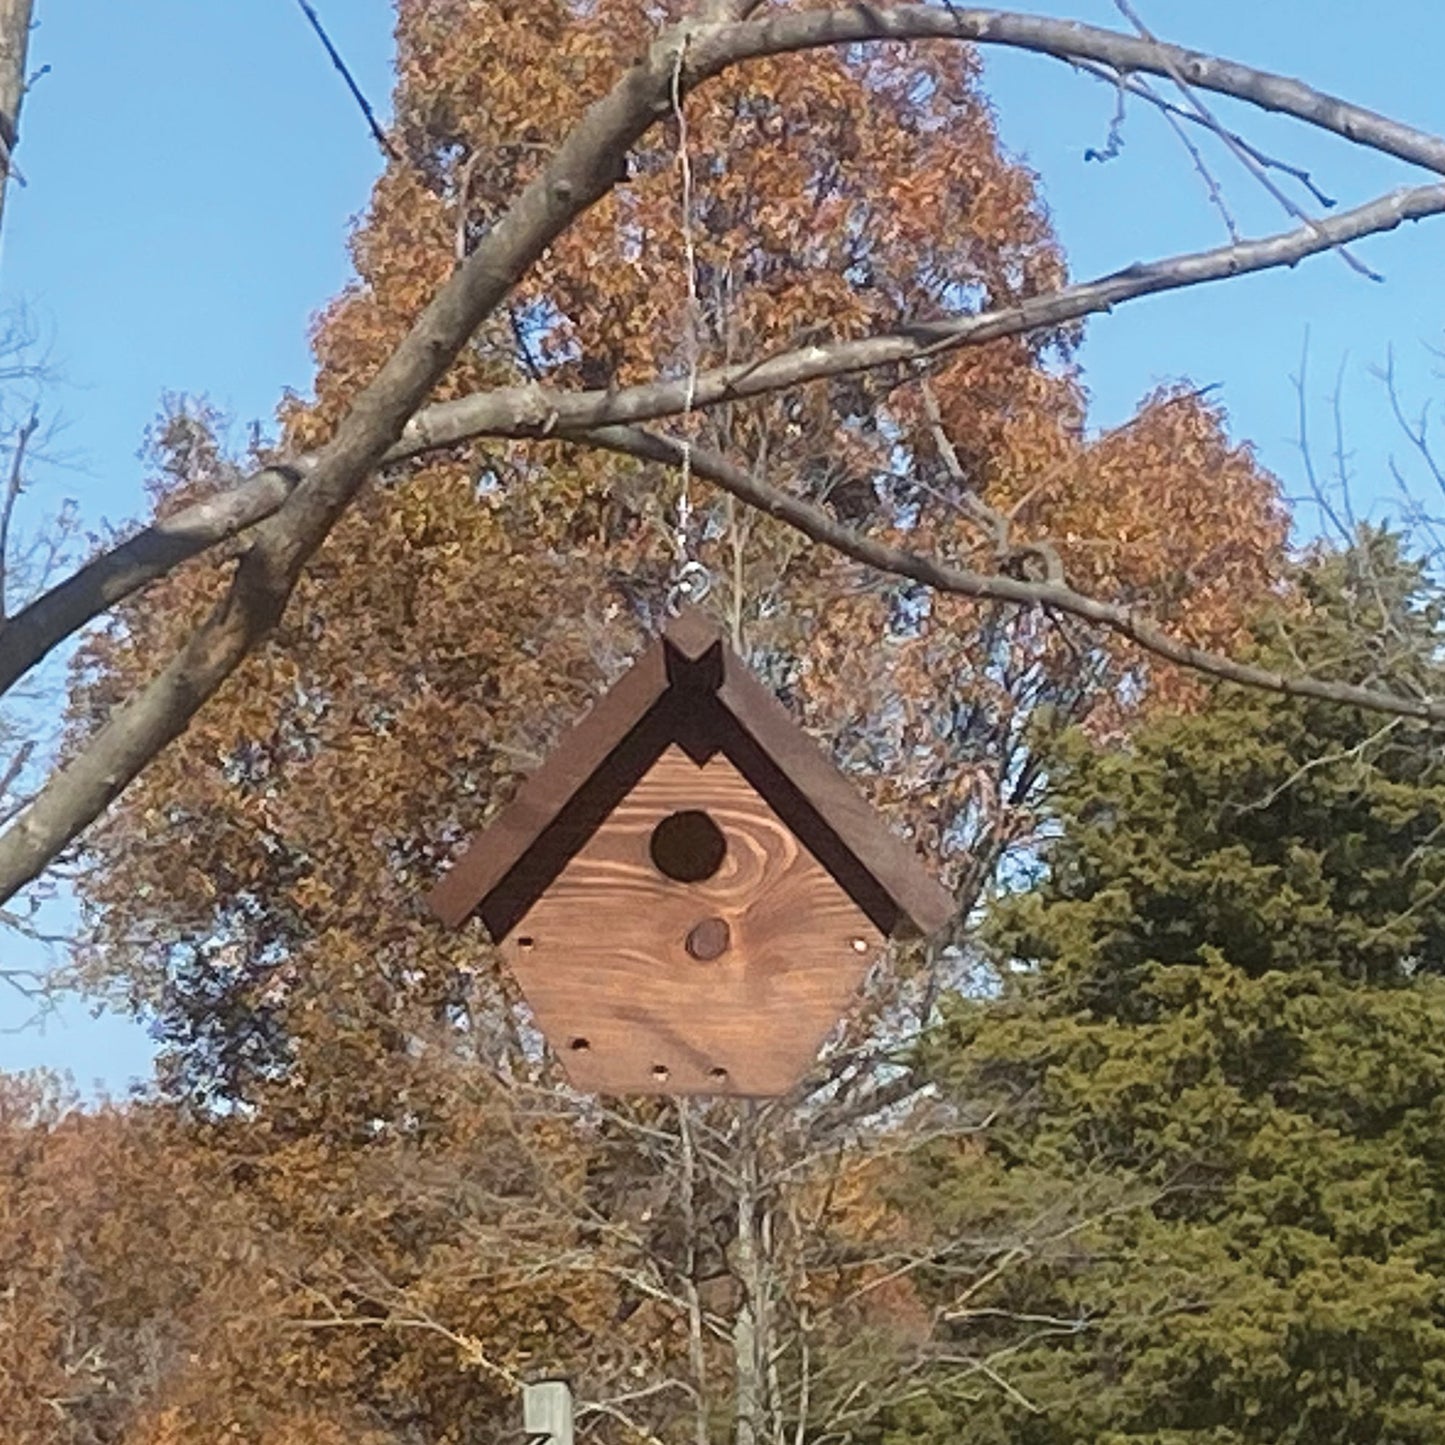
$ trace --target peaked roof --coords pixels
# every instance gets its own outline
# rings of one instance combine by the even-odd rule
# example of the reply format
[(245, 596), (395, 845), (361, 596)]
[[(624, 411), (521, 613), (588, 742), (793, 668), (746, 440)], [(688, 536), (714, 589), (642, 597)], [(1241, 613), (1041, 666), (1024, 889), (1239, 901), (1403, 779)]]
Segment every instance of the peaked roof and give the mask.
[(429, 896), (431, 910), (452, 927), (478, 912), (499, 943), (669, 745), (681, 746), (699, 765), (720, 750), (885, 935), (905, 928), (927, 936), (942, 927), (955, 911), (952, 899), (770, 692), (747, 670), (713, 622), (694, 608), (685, 608), (621, 678), (566, 735), (487, 828), (478, 834)]

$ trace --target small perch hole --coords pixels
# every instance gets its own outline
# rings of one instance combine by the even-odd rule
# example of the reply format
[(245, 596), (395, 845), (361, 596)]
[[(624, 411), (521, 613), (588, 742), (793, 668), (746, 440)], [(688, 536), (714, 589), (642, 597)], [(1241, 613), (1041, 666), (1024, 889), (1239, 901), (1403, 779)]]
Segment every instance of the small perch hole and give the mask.
[(723, 918), (709, 917), (696, 924), (687, 935), (684, 948), (693, 959), (703, 962), (715, 961), (727, 951), (731, 942), (731, 934), (729, 926)]

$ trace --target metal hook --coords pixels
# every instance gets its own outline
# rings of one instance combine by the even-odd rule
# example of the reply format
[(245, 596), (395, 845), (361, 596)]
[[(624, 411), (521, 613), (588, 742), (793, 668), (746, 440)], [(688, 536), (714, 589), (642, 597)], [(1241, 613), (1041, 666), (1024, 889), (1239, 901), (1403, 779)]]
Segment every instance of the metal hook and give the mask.
[(679, 567), (667, 594), (665, 606), (668, 615), (674, 617), (678, 615), (683, 604), (694, 604), (703, 600), (711, 590), (712, 576), (703, 564), (695, 560), (688, 560)]

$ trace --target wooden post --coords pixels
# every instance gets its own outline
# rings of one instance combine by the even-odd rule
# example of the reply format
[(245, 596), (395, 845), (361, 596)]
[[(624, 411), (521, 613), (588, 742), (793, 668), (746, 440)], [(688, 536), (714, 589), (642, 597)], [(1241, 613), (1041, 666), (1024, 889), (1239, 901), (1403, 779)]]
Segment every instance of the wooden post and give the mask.
[(523, 1386), (524, 1432), (530, 1445), (573, 1445), (573, 1399), (569, 1384), (565, 1380), (554, 1379), (534, 1382)]

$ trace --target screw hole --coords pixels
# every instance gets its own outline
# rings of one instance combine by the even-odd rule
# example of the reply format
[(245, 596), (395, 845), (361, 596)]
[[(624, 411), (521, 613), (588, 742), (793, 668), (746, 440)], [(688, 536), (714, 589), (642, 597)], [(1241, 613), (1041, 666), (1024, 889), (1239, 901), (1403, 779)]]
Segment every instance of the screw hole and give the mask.
[(585, 1052), (589, 1050), (591, 1046), (589, 1040), (584, 1037), (573, 1037), (569, 1044), (569, 1050), (576, 1052)]
[(862, 954), (867, 952), (869, 946), (866, 939), (859, 937), (855, 937), (851, 942), (851, 947), (855, 953)]
[(719, 826), (706, 812), (699, 810), (683, 810), (670, 815), (657, 824), (652, 833), (649, 846), (651, 859), (659, 871), (673, 880), (688, 883), (700, 882), (713, 876), (721, 866), (726, 853), (726, 840)]
[(517, 940), (517, 946), (522, 949), (530, 949), (534, 947), (535, 943), (534, 937), (530, 936), (520, 936)]
[(728, 1070), (720, 1066), (709, 1069), (709, 1076), (712, 1080), (720, 1082), (728, 1080)]

